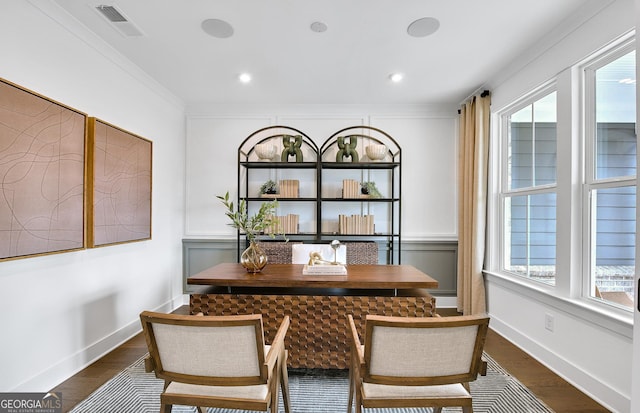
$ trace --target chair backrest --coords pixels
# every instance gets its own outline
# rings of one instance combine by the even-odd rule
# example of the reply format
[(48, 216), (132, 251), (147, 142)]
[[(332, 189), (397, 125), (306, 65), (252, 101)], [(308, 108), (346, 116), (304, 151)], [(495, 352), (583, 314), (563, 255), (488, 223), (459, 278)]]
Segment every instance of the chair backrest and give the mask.
[(349, 242), (345, 244), (347, 246), (346, 255), (346, 260), (347, 264), (379, 264), (378, 249), (378, 243), (370, 241), (368, 242)]
[[(292, 246), (292, 258), (291, 263), (296, 264), (308, 264), (310, 257), (309, 253), (315, 252), (319, 252), (323, 260), (330, 261), (334, 261), (334, 251), (330, 244), (296, 244)], [(337, 250), (337, 262), (343, 264), (347, 263), (346, 257), (347, 253), (347, 247), (342, 243)]]
[(489, 321), (488, 316), (428, 317), (420, 318), (390, 317), (370, 315), (366, 317), (364, 358), (365, 364), (364, 381), (381, 384), (410, 385), (431, 385), (467, 382), (475, 380), (482, 367), (482, 353)]
[(292, 262), (292, 245), (299, 244), (294, 242), (276, 241), (260, 241), (258, 244), (259, 246), (267, 256), (268, 263), (275, 264), (288, 264)]
[(219, 316), (201, 316), (168, 314), (145, 311), (140, 316), (143, 328), (157, 377), (167, 380), (193, 384), (216, 385), (246, 385), (267, 383), (268, 370), (265, 364), (264, 339), (261, 315)]

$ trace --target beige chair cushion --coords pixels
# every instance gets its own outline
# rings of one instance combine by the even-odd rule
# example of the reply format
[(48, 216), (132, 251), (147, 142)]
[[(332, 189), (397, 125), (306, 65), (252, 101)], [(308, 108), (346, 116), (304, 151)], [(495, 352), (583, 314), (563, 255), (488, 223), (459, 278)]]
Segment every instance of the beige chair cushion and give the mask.
[(409, 377), (428, 377), (460, 374), (468, 372), (472, 357), (477, 330), (477, 326), (469, 326), (437, 329), (403, 328), (375, 326), (371, 340), (371, 347), (370, 373), (374, 375)]
[(209, 328), (205, 327), (198, 328), (187, 326), (180, 326), (161, 324), (154, 324), (154, 331), (160, 356), (165, 370), (180, 373), (194, 375), (209, 375), (234, 377), (253, 376), (259, 376), (260, 368), (257, 354), (255, 330), (253, 326), (238, 326)]
[(363, 383), (363, 390), (366, 398), (404, 398), (463, 398), (467, 397), (471, 399), (471, 395), (467, 391), (462, 384), (439, 385), (429, 386), (401, 386), (383, 385), (368, 383)]
[(176, 382), (171, 382), (163, 394), (171, 396), (172, 394), (181, 395), (206, 396), (236, 398), (264, 401), (268, 395), (268, 384), (248, 386), (220, 386), (198, 385), (188, 384)]

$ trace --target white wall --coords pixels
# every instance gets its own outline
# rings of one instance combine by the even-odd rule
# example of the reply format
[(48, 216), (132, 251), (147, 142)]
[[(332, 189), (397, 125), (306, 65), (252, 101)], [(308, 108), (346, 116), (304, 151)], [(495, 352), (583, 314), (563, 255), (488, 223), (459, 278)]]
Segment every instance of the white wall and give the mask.
[(181, 103), (91, 35), (48, 0), (20, 1), (0, 1), (0, 73), (1, 77), (153, 141), (153, 161), (152, 240), (89, 250), (0, 262), (0, 328), (3, 337), (0, 341), (0, 391), (47, 391), (141, 329), (138, 314), (145, 309), (171, 310), (182, 303), (181, 272), (181, 248), (184, 182), (184, 107)]
[(456, 191), (457, 127), (457, 107), (450, 106), (351, 106), (305, 105), (277, 107), (237, 107), (201, 106), (188, 108), (187, 157), (186, 223), (185, 234), (187, 238), (210, 237), (230, 238), (235, 236), (223, 213), (223, 207), (214, 196), (229, 191), (235, 197), (237, 182), (237, 149), (241, 142), (254, 131), (269, 125), (285, 125), (303, 131), (319, 146), (335, 132), (345, 127), (357, 125), (368, 125), (384, 130), (396, 140), (402, 149), (403, 174), (402, 191), (402, 240), (457, 240), (457, 195)]
[[(486, 280), (488, 304), (492, 327), (533, 356), (611, 410), (618, 412), (630, 412), (631, 388), (631, 359), (633, 351), (631, 317), (589, 310), (574, 295), (560, 268), (556, 289), (566, 298), (555, 297), (554, 289), (533, 286), (534, 283), (521, 283), (489, 271)], [(584, 14), (575, 16), (537, 45), (528, 50), (489, 82), (492, 93), (492, 113), (496, 112), (532, 89), (559, 75), (558, 101), (570, 102), (571, 91), (567, 86), (572, 75), (568, 68), (635, 27), (633, 0), (618, 0), (606, 2), (590, 2)], [(554, 316), (555, 326), (553, 333), (544, 328), (546, 315)], [(494, 195), (491, 210), (492, 223), (499, 219), (497, 212), (497, 199)], [(558, 226), (559, 232), (573, 224), (559, 219)], [(490, 271), (499, 268), (494, 254), (490, 263)], [(568, 111), (564, 110), (559, 113), (559, 124), (566, 119)], [(499, 247), (497, 243), (488, 245), (488, 251), (498, 251)], [(493, 116), (494, 138), (498, 118)], [(561, 251), (558, 256), (571, 256), (569, 251)], [(558, 162), (566, 158), (559, 152)], [(595, 10), (599, 12), (590, 18), (589, 13)], [(497, 239), (497, 233), (493, 232), (492, 239)], [(563, 192), (559, 198), (569, 196)], [(560, 164), (559, 171), (566, 166)]]

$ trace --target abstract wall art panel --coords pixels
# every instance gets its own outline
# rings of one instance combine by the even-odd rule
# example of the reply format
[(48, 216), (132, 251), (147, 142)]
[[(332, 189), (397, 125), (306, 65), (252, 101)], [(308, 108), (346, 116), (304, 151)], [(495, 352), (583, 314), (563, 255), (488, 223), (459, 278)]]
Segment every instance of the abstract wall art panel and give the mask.
[(87, 116), (81, 113), (0, 78), (0, 260), (81, 249), (85, 247), (84, 225), (85, 221), (85, 151)]
[(152, 164), (152, 142), (95, 118), (89, 118), (89, 183), (91, 187), (88, 205), (92, 206), (89, 222), (89, 247), (95, 247), (151, 239), (151, 194)]

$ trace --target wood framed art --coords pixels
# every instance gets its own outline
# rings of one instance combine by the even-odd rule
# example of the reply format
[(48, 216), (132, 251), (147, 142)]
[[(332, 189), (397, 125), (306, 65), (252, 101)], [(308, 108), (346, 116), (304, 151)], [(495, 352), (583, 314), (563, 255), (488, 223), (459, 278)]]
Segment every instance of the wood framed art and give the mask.
[(0, 260), (17, 258), (82, 249), (85, 247), (85, 163), (87, 115), (83, 113), (0, 78)]
[(88, 123), (89, 136), (88, 153), (88, 184), (90, 188), (87, 199), (88, 209), (90, 210), (88, 226), (88, 247), (96, 247), (151, 239), (152, 142), (98, 119), (90, 117)]

